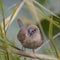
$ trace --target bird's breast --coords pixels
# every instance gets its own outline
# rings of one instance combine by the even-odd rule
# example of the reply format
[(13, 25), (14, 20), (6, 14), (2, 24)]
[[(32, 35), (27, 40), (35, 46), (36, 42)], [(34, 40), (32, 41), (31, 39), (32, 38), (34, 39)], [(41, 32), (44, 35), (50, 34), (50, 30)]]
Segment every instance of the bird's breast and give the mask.
[(23, 46), (26, 48), (35, 49), (41, 46), (42, 42), (40, 35), (37, 36), (33, 37), (35, 36), (31, 37), (27, 36), (23, 43)]

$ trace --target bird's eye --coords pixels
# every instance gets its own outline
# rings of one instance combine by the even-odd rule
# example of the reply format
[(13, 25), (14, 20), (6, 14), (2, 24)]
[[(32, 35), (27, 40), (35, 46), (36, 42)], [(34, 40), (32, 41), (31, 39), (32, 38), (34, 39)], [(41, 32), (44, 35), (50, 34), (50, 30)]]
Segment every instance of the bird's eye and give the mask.
[(35, 32), (37, 30), (35, 29), (32, 31)]
[(34, 34), (36, 31), (36, 29), (29, 29), (28, 31), (30, 35)]

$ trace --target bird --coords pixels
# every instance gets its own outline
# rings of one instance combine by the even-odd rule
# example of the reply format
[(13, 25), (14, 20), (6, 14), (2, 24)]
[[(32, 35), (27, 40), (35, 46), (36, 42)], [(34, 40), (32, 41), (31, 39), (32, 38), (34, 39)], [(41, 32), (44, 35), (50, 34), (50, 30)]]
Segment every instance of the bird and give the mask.
[(17, 35), (17, 38), (21, 43), (24, 48), (32, 49), (34, 53), (34, 49), (36, 49), (41, 46), (43, 42), (42, 39), (41, 34), (39, 29), (35, 24), (31, 24), (26, 27), (24, 27), (23, 22), (19, 19), (17, 19), (17, 22), (20, 29)]

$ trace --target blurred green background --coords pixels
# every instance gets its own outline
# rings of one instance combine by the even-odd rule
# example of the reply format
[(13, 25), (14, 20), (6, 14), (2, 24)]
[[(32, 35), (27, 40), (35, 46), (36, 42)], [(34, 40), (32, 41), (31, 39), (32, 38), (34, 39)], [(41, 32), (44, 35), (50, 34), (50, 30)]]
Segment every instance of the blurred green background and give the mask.
[[(34, 23), (34, 19), (32, 15), (31, 15), (29, 11), (25, 5), (23, 5), (23, 7), (21, 9), (19, 13), (13, 22), (9, 27), (7, 33), (7, 35), (8, 39), (12, 41), (13, 40), (19, 48), (20, 47), (21, 47), (20, 43), (17, 39), (17, 34), (19, 30), (19, 28), (16, 20), (17, 20), (19, 16), (23, 16), (28, 18), (29, 19)], [(48, 9), (49, 9), (56, 14), (60, 16), (60, 0), (37, 0), (37, 1)], [(18, 4), (19, 0), (2, 0), (5, 14), (5, 18), (6, 18), (11, 14), (13, 9), (17, 2)], [(48, 26), (49, 28), (49, 23), (50, 22), (46, 21), (47, 20), (43, 18), (42, 20), (41, 18), (41, 22), (42, 26), (48, 40), (48, 28), (49, 30)], [(59, 36), (54, 40), (59, 50), (60, 50), (60, 36)], [(53, 35), (58, 34), (56, 33), (60, 32), (60, 30), (56, 27), (54, 25), (54, 28)], [(0, 24), (2, 22), (1, 11), (0, 12)], [(51, 15), (45, 11), (45, 10), (41, 8), (44, 12), (45, 13), (49, 16)], [(58, 20), (58, 21), (60, 24), (60, 20), (55, 17), (52, 19), (57, 20)], [(41, 52), (43, 49), (44, 47), (45, 49), (45, 47), (44, 45), (42, 49)], [(46, 45), (47, 47), (47, 44)]]

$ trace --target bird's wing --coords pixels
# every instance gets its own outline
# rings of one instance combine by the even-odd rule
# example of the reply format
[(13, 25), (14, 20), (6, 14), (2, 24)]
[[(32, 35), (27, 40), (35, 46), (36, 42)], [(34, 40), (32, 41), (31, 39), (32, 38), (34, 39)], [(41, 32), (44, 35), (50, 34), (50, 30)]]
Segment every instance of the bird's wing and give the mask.
[(23, 42), (25, 40), (27, 32), (25, 28), (21, 28), (18, 34), (17, 35), (18, 40), (21, 42)]

